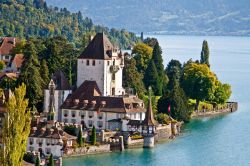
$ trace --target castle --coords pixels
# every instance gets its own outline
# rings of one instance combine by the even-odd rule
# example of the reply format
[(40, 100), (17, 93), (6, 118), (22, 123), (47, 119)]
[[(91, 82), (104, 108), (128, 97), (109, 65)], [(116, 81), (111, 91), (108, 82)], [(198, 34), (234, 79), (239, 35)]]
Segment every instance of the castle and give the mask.
[(118, 129), (122, 131), (128, 131), (129, 129), (128, 125), (130, 120), (141, 122), (145, 119), (145, 115), (144, 102), (135, 95), (129, 95), (125, 93), (125, 90), (122, 86), (122, 76), (124, 64), (124, 56), (118, 48), (114, 47), (104, 33), (98, 33), (90, 42), (89, 44), (83, 52), (78, 58), (77, 63), (77, 89), (71, 93), (68, 87), (60, 88), (63, 81), (57, 81), (55, 78), (51, 80), (49, 88), (45, 92), (45, 100), (44, 98), (45, 105), (44, 110), (48, 115), (52, 110), (55, 120), (60, 122), (77, 124), (83, 126), (83, 128), (91, 128), (94, 126), (98, 129), (108, 129), (113, 130)]

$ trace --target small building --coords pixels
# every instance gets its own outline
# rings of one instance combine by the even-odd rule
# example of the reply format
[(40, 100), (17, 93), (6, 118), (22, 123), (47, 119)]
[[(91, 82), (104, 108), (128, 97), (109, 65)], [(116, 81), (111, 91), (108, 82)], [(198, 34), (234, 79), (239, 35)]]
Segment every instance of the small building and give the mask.
[(37, 124), (31, 127), (30, 135), (29, 136), (27, 146), (27, 151), (30, 152), (39, 152), (42, 158), (43, 157), (50, 156), (51, 153), (55, 157), (62, 157), (64, 151), (68, 148), (72, 148), (74, 140), (75, 141), (76, 141), (76, 137), (68, 134), (62, 130), (62, 128), (56, 123), (52, 121), (48, 121), (50, 122), (40, 122)]
[[(42, 112), (47, 113), (49, 112), (49, 106), (51, 101), (53, 100), (53, 103), (55, 107), (55, 120), (60, 121), (61, 121), (61, 114), (60, 107), (63, 103), (69, 94), (73, 93), (72, 92), (71, 88), (68, 81), (64, 75), (62, 71), (58, 71), (53, 74), (53, 75), (49, 85), (48, 87), (49, 88), (44, 90), (44, 111)], [(50, 87), (52, 87), (54, 88), (53, 93), (53, 95), (50, 94), (52, 93)]]
[(17, 39), (13, 37), (5, 37), (3, 38), (2, 39), (2, 43), (0, 43), (0, 60), (4, 61), (7, 65), (10, 62), (11, 58), (12, 49), (15, 47)]
[(18, 75), (21, 71), (21, 69), (24, 59), (24, 55), (22, 54), (16, 54), (12, 60), (9, 64), (9, 66), (4, 70), (7, 72), (18, 73)]

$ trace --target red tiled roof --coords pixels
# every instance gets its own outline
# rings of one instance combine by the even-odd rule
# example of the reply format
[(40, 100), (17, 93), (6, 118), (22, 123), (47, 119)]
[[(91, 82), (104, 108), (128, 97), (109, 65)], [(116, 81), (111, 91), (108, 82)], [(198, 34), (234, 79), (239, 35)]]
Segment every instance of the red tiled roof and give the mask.
[(80, 56), (79, 59), (103, 59), (101, 60), (107, 59), (111, 59), (112, 55), (113, 48), (114, 48), (113, 46), (107, 37), (104, 33), (97, 33), (96, 35), (83, 52)]
[[(101, 96), (101, 93), (95, 81), (85, 81), (79, 88), (70, 95), (67, 98), (61, 107), (63, 109), (91, 110), (95, 111), (108, 112), (120, 113), (135, 112), (145, 112), (145, 110), (141, 107), (139, 105), (138, 101), (142, 101), (136, 98), (122, 97), (117, 97)], [(126, 104), (127, 105), (131, 106), (128, 108), (126, 108)], [(137, 104), (134, 107), (133, 104)]]
[(16, 38), (12, 37), (5, 37), (4, 39), (3, 37), (3, 41), (0, 47), (0, 55), (10, 55), (12, 50), (15, 45), (15, 42)]
[(16, 73), (14, 73), (10, 72), (12, 73), (7, 73), (1, 72), (0, 75), (0, 79), (4, 78), (5, 77), (12, 79), (17, 78), (18, 78), (19, 75)]
[(55, 126), (49, 127), (51, 128), (46, 128), (46, 124), (42, 123), (40, 123), (34, 127), (31, 128), (31, 131), (29, 137), (47, 138), (59, 139), (66, 140), (71, 140), (76, 139), (76, 137), (68, 134), (61, 129), (62, 128), (56, 128)]
[(16, 68), (21, 68), (22, 64), (24, 60), (24, 55), (22, 54), (16, 54), (12, 62), (13, 63), (15, 64)]

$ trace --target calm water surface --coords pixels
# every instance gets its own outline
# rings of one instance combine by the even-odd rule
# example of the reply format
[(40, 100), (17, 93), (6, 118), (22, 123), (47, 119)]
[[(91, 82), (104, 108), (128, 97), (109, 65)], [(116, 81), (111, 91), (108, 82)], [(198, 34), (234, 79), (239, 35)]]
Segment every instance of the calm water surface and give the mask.
[(159, 144), (153, 149), (140, 149), (126, 150), (125, 152), (96, 155), (67, 159), (63, 160), (63, 165), (86, 166), (96, 165), (101, 166), (154, 166), (154, 165), (185, 166), (246, 166), (250, 165), (250, 88), (250, 38), (244, 37), (219, 37), (165, 36), (154, 36), (157, 37), (163, 49), (165, 67), (171, 59), (177, 59), (183, 62), (191, 58), (195, 60), (200, 58), (200, 54), (202, 42), (205, 38), (208, 41), (210, 49), (210, 61), (212, 70), (216, 73), (220, 80), (232, 85), (233, 94), (230, 100), (239, 102), (239, 110), (234, 113), (213, 118), (206, 118), (198, 120), (194, 120), (185, 126), (182, 136), (179, 137), (173, 141)]

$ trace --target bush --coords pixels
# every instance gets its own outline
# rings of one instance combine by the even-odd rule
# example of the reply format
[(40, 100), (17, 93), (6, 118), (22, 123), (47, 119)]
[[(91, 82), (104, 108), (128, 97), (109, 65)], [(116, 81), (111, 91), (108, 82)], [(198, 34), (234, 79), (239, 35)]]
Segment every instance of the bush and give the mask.
[(76, 127), (73, 125), (68, 125), (70, 126), (65, 126), (64, 129), (65, 132), (71, 135), (76, 136), (77, 136), (76, 131)]

